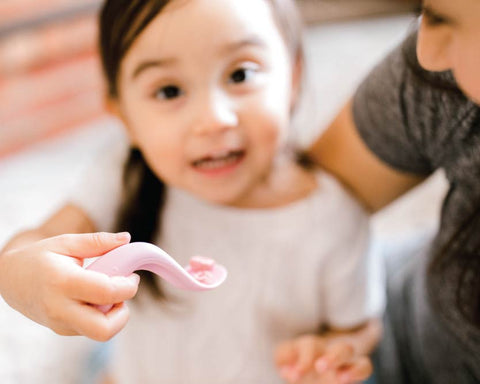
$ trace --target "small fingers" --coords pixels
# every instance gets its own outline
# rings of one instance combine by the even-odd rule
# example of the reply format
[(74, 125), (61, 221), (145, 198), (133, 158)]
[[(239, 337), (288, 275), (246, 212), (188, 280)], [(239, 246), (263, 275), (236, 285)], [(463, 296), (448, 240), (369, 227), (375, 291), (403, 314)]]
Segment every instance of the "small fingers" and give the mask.
[(312, 368), (316, 360), (324, 351), (325, 345), (323, 339), (312, 335), (301, 337), (298, 341), (298, 351), (299, 349), (298, 358), (296, 363), (296, 367), (300, 372), (302, 374)]
[(129, 318), (129, 309), (124, 303), (116, 304), (106, 315), (91, 306), (87, 304), (72, 302), (67, 311), (62, 323), (70, 325), (69, 329), (60, 329), (51, 328), (59, 334), (72, 335), (82, 335), (97, 341), (103, 342), (107, 341), (117, 334), (126, 324)]
[(296, 382), (310, 370), (312, 369), (316, 358), (322, 353), (324, 346), (324, 341), (319, 337), (312, 335), (305, 335), (293, 341), (285, 343), (277, 349), (276, 361), (278, 366), (280, 367), (280, 373), (282, 377), (292, 383)]
[(279, 368), (279, 372), (281, 377), (290, 382), (296, 382), (298, 374), (296, 372), (295, 367), (295, 363), (297, 359), (298, 355), (298, 351), (295, 344), (295, 341), (288, 341), (284, 342), (277, 347), (275, 354), (275, 359), (276, 363)]
[(362, 356), (357, 359), (339, 370), (338, 375), (339, 382), (342, 384), (350, 384), (365, 380), (373, 373), (373, 366), (370, 359), (366, 356)]
[(294, 363), (297, 357), (297, 353), (294, 341), (289, 340), (280, 344), (275, 351), (275, 361), (277, 366), (281, 366), (290, 364)]
[(96, 232), (98, 233), (69, 234), (61, 235), (41, 240), (39, 243), (49, 251), (60, 254), (80, 258), (86, 258), (99, 256), (130, 241), (130, 234), (126, 232), (118, 233)]
[(335, 370), (339, 367), (348, 363), (352, 359), (354, 355), (354, 351), (353, 347), (349, 344), (345, 343), (336, 343), (328, 346), (324, 354), (321, 358), (317, 359), (315, 363), (315, 368), (318, 373), (323, 373), (331, 369)]
[(76, 273), (71, 276), (65, 287), (67, 295), (71, 298), (82, 302), (100, 305), (119, 303), (134, 297), (137, 291), (140, 278), (137, 274), (133, 274), (127, 277), (119, 276), (110, 277), (102, 273), (80, 269)]

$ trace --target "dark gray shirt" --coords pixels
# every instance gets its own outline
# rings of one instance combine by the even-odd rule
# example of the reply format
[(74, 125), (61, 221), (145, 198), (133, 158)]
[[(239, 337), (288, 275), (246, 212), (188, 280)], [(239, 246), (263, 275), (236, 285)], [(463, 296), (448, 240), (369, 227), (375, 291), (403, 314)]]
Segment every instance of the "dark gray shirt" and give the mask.
[[(358, 89), (354, 99), (354, 119), (359, 132), (366, 144), (382, 161), (399, 170), (421, 175), (428, 175), (440, 168), (444, 169), (450, 185), (449, 191), (443, 203), (440, 227), (433, 249), (437, 249), (447, 242), (458, 227), (480, 203), (480, 108), (464, 96), (456, 85), (451, 72), (429, 73), (420, 68), (416, 56), (416, 34), (412, 34), (380, 64), (376, 67)], [(433, 251), (426, 252), (405, 263), (405, 267), (389, 283), (388, 326), (393, 328), (394, 338), (383, 342), (395, 342), (402, 372), (379, 372), (390, 383), (413, 383), (456, 384), (480, 382), (480, 331), (465, 320), (455, 308), (455, 283), (458, 271), (454, 264), (444, 275), (426, 279), (426, 268)], [(442, 305), (433, 307), (426, 292), (432, 293)], [(480, 238), (480, 227), (477, 234)]]

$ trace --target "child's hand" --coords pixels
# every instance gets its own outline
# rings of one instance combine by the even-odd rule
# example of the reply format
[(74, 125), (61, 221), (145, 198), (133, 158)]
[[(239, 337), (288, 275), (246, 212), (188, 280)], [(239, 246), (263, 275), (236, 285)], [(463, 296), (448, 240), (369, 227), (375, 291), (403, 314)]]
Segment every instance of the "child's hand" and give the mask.
[(356, 383), (369, 377), (372, 372), (372, 365), (368, 357), (364, 356), (355, 356), (354, 349), (351, 344), (344, 340), (330, 340), (314, 335), (306, 335), (293, 340), (282, 343), (276, 350), (275, 357), (277, 366), (281, 375), (288, 383), (305, 384), (345, 384)]
[[(9, 249), (0, 255), (0, 293), (8, 304), (31, 319), (50, 328), (59, 335), (84, 335), (98, 341), (105, 341), (111, 338), (125, 326), (129, 316), (128, 308), (122, 302), (133, 297), (137, 292), (139, 277), (134, 274), (128, 277), (109, 277), (104, 274), (82, 269), (84, 258), (96, 257), (130, 241), (129, 234), (92, 233), (63, 235), (38, 241), (21, 248)], [(101, 305), (117, 303), (112, 310), (105, 314), (88, 303)]]

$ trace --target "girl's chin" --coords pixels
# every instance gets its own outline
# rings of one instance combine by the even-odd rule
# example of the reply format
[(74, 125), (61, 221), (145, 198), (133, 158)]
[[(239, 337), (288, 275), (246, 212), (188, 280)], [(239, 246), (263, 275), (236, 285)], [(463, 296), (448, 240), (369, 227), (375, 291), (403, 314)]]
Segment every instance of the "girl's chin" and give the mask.
[(211, 204), (235, 207), (236, 206), (240, 206), (241, 199), (240, 195), (242, 194), (233, 192), (231, 193), (223, 188), (223, 190), (219, 189), (220, 190), (205, 191), (207, 190), (198, 191), (200, 190), (190, 191), (190, 193), (207, 202)]

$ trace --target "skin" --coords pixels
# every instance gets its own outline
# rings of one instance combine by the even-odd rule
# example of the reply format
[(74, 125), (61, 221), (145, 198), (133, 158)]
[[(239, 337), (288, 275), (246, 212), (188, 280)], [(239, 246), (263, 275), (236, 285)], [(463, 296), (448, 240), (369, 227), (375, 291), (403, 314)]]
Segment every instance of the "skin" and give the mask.
[[(244, 208), (268, 208), (282, 206), (307, 196), (317, 187), (314, 176), (284, 156), (283, 150), (300, 77), (299, 58), (291, 58), (267, 2), (256, 0), (189, 0), (169, 4), (140, 35), (122, 61), (118, 82), (119, 96), (108, 100), (108, 108), (123, 121), (133, 145), (140, 149), (153, 171), (168, 184), (185, 190), (210, 202)], [(39, 228), (18, 235), (10, 241), (0, 255), (0, 291), (10, 305), (32, 319), (64, 335), (81, 334), (100, 341), (108, 340), (121, 330), (128, 320), (128, 307), (121, 302), (135, 296), (139, 277), (111, 278), (81, 268), (84, 258), (98, 256), (129, 241), (128, 234), (95, 233), (96, 229), (85, 213), (77, 207), (69, 205), (61, 209)], [(331, 330), (323, 335), (306, 335), (280, 345), (275, 353), (280, 374), (288, 381), (300, 383), (337, 383), (341, 374), (343, 383), (355, 382), (369, 376), (372, 370), (367, 355), (377, 342), (380, 334), (378, 321), (373, 320), (352, 330)], [(118, 303), (106, 316), (87, 303), (100, 304)]]
[(480, 1), (476, 0), (461, 0), (457, 1), (441, 0), (425, 0), (424, 5), (424, 10), (419, 33), (417, 55), (422, 66), (431, 71), (440, 71), (451, 70), (454, 75), (459, 86), (465, 94), (478, 104), (480, 103)]
[(377, 321), (372, 320), (366, 324), (350, 330), (331, 329), (321, 336), (315, 335), (304, 335), (280, 344), (275, 350), (275, 361), (279, 369), (280, 374), (288, 383), (305, 384), (340, 384), (355, 383), (368, 378), (373, 370), (372, 364), (368, 356), (374, 349), (381, 335), (381, 324)]
[[(36, 229), (20, 233), (9, 241), (0, 254), (0, 290), (2, 297), (10, 306), (36, 322), (49, 328), (61, 335), (84, 335), (98, 341), (107, 341), (124, 327), (129, 317), (129, 309), (122, 303), (136, 295), (139, 280), (138, 275), (110, 278), (103, 274), (84, 270), (82, 267), (84, 259), (99, 256), (121, 245), (128, 243), (130, 239), (129, 234), (91, 233), (80, 234), (75, 232), (88, 232), (92, 227), (85, 214), (75, 206), (65, 206), (42, 226)], [(117, 303), (111, 311), (105, 315), (87, 303), (99, 305)]]
[[(290, 122), (290, 108), (299, 77), (295, 70), (295, 60), (290, 55), (267, 2), (255, 0), (242, 2), (197, 0), (170, 4), (147, 28), (133, 45), (122, 62), (119, 80), (119, 98), (111, 101), (112, 110), (123, 120), (132, 140), (141, 151), (153, 171), (169, 185), (183, 189), (212, 202), (245, 208), (262, 208), (283, 205), (307, 195), (316, 187), (312, 174), (295, 165), (291, 160), (280, 161)], [(238, 152), (242, 155), (229, 166), (202, 161), (210, 158), (225, 159), (225, 154)]]

